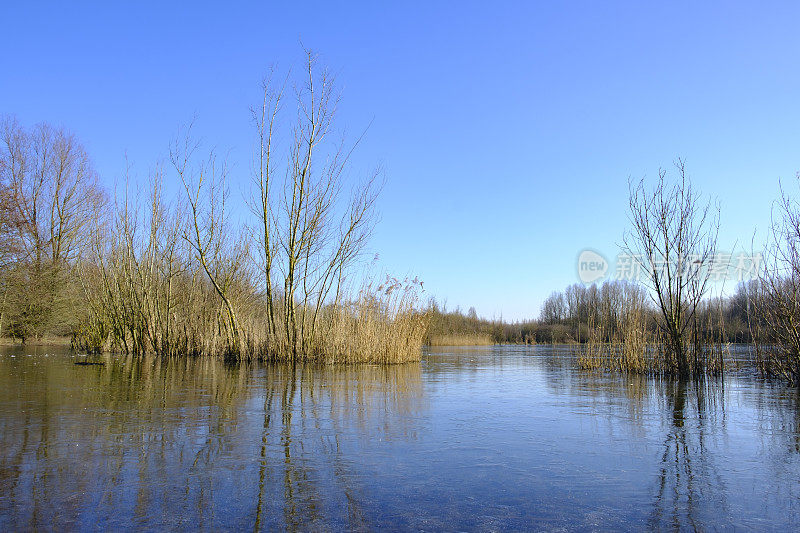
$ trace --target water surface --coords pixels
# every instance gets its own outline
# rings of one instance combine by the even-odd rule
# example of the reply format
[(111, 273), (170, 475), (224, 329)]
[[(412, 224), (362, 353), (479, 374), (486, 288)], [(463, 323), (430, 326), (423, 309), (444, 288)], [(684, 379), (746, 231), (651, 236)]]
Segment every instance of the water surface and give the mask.
[(209, 359), (167, 360), (104, 355), (105, 366), (76, 366), (77, 356), (53, 348), (5, 349), (0, 356), (0, 529), (298, 529), (303, 530), (378, 529), (450, 530), (747, 528), (784, 530), (800, 526), (800, 410), (797, 391), (741, 373), (699, 384), (576, 371), (565, 348), (539, 347), (438, 348), (425, 353), (422, 363), (391, 366), (332, 367), (275, 365), (231, 366)]

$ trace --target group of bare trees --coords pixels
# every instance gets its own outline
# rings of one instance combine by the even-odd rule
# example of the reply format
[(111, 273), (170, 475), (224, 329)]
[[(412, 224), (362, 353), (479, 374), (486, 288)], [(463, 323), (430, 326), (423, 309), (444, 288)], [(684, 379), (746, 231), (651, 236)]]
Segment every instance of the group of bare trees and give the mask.
[(117, 350), (129, 353), (156, 353), (162, 355), (198, 355), (206, 353), (227, 353), (226, 330), (218, 299), (213, 293), (185, 236), (188, 218), (179, 202), (167, 202), (164, 196), (161, 172), (155, 172), (150, 179), (150, 194), (140, 203), (135, 195), (125, 192), (115, 204), (107, 225), (97, 227), (91, 239), (88, 252), (82, 259), (78, 273), (88, 315), (73, 332), (75, 344), (88, 351)]
[[(254, 231), (261, 283), (267, 295), (268, 336), (285, 344), (285, 350), (294, 355), (315, 352), (326, 304), (341, 302), (349, 269), (361, 254), (374, 226), (374, 205), (379, 191), (377, 170), (350, 191), (343, 187), (350, 157), (355, 146), (337, 138), (333, 128), (338, 99), (333, 78), (325, 70), (317, 71), (314, 56), (308, 53), (303, 77), (293, 88), (294, 107), (297, 113), (288, 134), (282, 135), (281, 122), (287, 84), (270, 78), (264, 82), (262, 106), (252, 111), (258, 135), (258, 146), (252, 179), (255, 191), (251, 207), (257, 221)], [(274, 308), (280, 294), (281, 309)]]
[[(109, 203), (82, 147), (66, 132), (39, 125), (28, 133), (11, 119), (4, 124), (0, 223), (4, 245), (0, 265), (4, 304), (0, 324), (15, 328), (12, 335), (23, 338), (48, 332), (72, 335), (75, 346), (94, 351), (114, 349), (132, 353), (211, 354), (237, 358), (380, 362), (419, 359), (426, 318), (415, 303), (419, 282), (389, 282), (374, 286), (358, 277), (357, 267), (375, 223), (374, 208), (379, 189), (378, 170), (359, 181), (349, 178), (350, 157), (358, 142), (348, 143), (334, 128), (338, 97), (334, 80), (309, 52), (301, 76), (269, 77), (263, 85), (263, 102), (252, 112), (257, 141), (250, 178), (251, 194), (240, 203), (230, 192), (232, 179), (229, 164), (212, 151), (204, 153), (189, 131), (171, 146), (169, 164), (150, 173), (149, 197), (141, 183), (126, 181)], [(175, 197), (165, 194), (165, 182), (179, 186)], [(57, 320), (64, 321), (64, 328), (52, 328)]]
[(689, 183), (682, 161), (677, 162), (678, 177), (671, 186), (666, 183), (665, 173), (661, 172), (654, 191), (646, 191), (642, 182), (631, 188), (630, 203), (633, 230), (625, 237), (624, 249), (641, 261), (648, 274), (647, 285), (658, 313), (656, 321), (663, 336), (662, 346), (681, 377), (722, 368), (721, 355), (710, 357), (715, 338), (732, 337), (726, 330), (743, 323), (747, 324), (747, 339), (754, 343), (757, 364), (764, 374), (778, 377), (794, 384), (800, 383), (800, 202), (783, 189), (774, 209), (768, 242), (763, 250), (753, 251), (752, 255), (763, 257), (763, 263), (754, 271), (756, 278), (742, 284), (730, 299), (707, 299), (719, 224), (719, 209), (702, 200)]
[(682, 160), (675, 162), (675, 177), (661, 169), (653, 186), (649, 187), (644, 180), (629, 182), (629, 212), (631, 229), (625, 234), (621, 248), (623, 255), (633, 263), (632, 272), (644, 274), (635, 282), (617, 281), (604, 283), (601, 287), (573, 285), (563, 294), (554, 292), (544, 303), (541, 320), (552, 323), (566, 323), (575, 331), (574, 339), (588, 344), (580, 361), (586, 367), (669, 373), (683, 378), (722, 371), (719, 327), (725, 320), (709, 321), (716, 311), (723, 309), (721, 301), (707, 301), (714, 264), (719, 223), (719, 208), (694, 191)]
[[(598, 306), (598, 293), (614, 284), (606, 283), (602, 288), (573, 286), (565, 294), (555, 293), (543, 305), (541, 319), (587, 325), (590, 344), (608, 342), (615, 329), (625, 329), (625, 322), (615, 324), (614, 317), (600, 311), (601, 307), (620, 310), (636, 308), (641, 312), (623, 315), (637, 324), (635, 330), (644, 332), (647, 342), (639, 332), (632, 336), (638, 351), (650, 351), (650, 368), (684, 377), (721, 372), (725, 365), (721, 343), (731, 339), (745, 339), (754, 343), (757, 363), (762, 372), (795, 383), (800, 382), (800, 202), (784, 191), (774, 210), (769, 242), (763, 252), (764, 262), (754, 271), (756, 278), (742, 284), (731, 298), (708, 298), (714, 264), (719, 223), (719, 207), (703, 199), (693, 188), (682, 161), (675, 164), (676, 178), (670, 179), (666, 171), (660, 170), (654, 187), (647, 188), (644, 180), (631, 182), (629, 195), (631, 229), (625, 236), (621, 250), (644, 272), (644, 292), (636, 292), (636, 303), (645, 292), (650, 296), (650, 306), (616, 301), (614, 305)], [(655, 326), (652, 333), (647, 333), (648, 323)], [(753, 258), (763, 253), (753, 251)]]
[[(719, 329), (724, 322), (722, 300), (707, 300), (714, 265), (719, 224), (719, 208), (694, 191), (682, 160), (675, 163), (675, 177), (662, 169), (651, 189), (644, 180), (629, 183), (629, 209), (631, 229), (624, 237), (621, 248), (624, 256), (634, 263), (633, 271), (644, 273), (638, 277), (642, 282), (612, 281), (599, 286), (572, 285), (563, 293), (553, 293), (544, 303), (540, 320), (546, 323), (568, 325), (575, 341), (588, 343), (588, 352), (582, 359), (586, 367), (611, 367), (625, 370), (666, 372), (684, 377), (722, 370)], [(719, 311), (719, 321), (713, 315)]]
[(5, 118), (0, 126), (0, 272), (0, 333), (7, 332), (22, 339), (50, 332), (62, 334), (70, 330), (80, 318), (75, 300), (80, 297), (72, 274), (90, 233), (102, 218), (106, 203), (106, 196), (99, 184), (84, 147), (67, 131), (44, 124), (27, 129), (11, 118)]
[[(349, 179), (350, 157), (359, 140), (347, 144), (334, 127), (339, 96), (333, 79), (308, 52), (301, 74), (266, 78), (260, 103), (252, 112), (256, 145), (250, 173), (249, 217), (243, 216), (230, 192), (230, 167), (212, 151), (204, 154), (189, 132), (171, 147), (168, 166), (152, 171), (146, 200), (141, 185), (117, 191), (112, 202), (100, 184), (85, 149), (68, 131), (43, 124), (27, 129), (10, 117), (0, 123), (0, 334), (24, 339), (50, 334), (72, 336), (74, 344), (88, 350), (116, 349), (131, 353), (198, 354), (287, 359), (398, 361), (418, 358), (427, 318), (416, 307), (417, 280), (394, 280), (377, 285), (354, 282), (353, 274), (373, 228), (375, 202), (380, 189), (378, 170), (355, 182)], [(674, 180), (661, 170), (652, 190), (642, 181), (630, 183), (630, 229), (621, 246), (646, 274), (645, 286), (619, 281), (591, 287), (575, 285), (546, 299), (539, 324), (564, 327), (574, 341), (635, 342), (638, 350), (647, 350), (641, 339), (651, 326), (668, 370), (683, 377), (707, 372), (707, 337), (700, 332), (714, 305), (707, 299), (719, 225), (719, 209), (696, 193), (679, 159)], [(784, 193), (772, 228), (772, 238), (758, 281), (736, 295), (765, 370), (794, 382), (800, 381), (800, 203)], [(474, 314), (448, 320), (468, 325), (473, 336), (529, 342), (539, 334), (533, 322), (510, 335), (501, 321), (487, 325)], [(164, 183), (178, 184), (180, 193), (172, 198), (164, 193)], [(454, 329), (441, 312), (441, 331)]]
[(562, 324), (568, 326), (572, 340), (579, 342), (587, 339), (589, 324), (605, 324), (610, 334), (619, 330), (627, 310), (634, 308), (643, 309), (646, 293), (641, 285), (627, 280), (610, 280), (599, 285), (572, 284), (563, 291), (554, 291), (543, 303), (539, 319), (543, 324)]

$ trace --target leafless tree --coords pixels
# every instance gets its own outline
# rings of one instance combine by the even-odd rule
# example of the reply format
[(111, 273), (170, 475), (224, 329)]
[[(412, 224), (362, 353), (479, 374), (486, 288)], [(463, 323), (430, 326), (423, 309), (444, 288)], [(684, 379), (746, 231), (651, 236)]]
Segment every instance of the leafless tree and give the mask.
[[(359, 140), (349, 145), (343, 140), (332, 140), (338, 98), (333, 77), (325, 70), (317, 67), (315, 54), (307, 50), (303, 78), (294, 87), (295, 118), (289, 124), (290, 130), (278, 129), (287, 81), (275, 85), (270, 78), (264, 83), (262, 106), (253, 113), (258, 134), (258, 149), (253, 177), (256, 193), (251, 204), (259, 220), (256, 231), (266, 292), (270, 332), (277, 334), (275, 283), (282, 287), (282, 332), (292, 354), (314, 352), (313, 341), (321, 312), (326, 304), (338, 301), (348, 269), (363, 250), (374, 224), (374, 204), (378, 193), (377, 170), (349, 192), (349, 198), (345, 197), (345, 180), (351, 155)], [(282, 139), (288, 139), (285, 158), (278, 159), (275, 154), (276, 145)]]
[[(361, 138), (349, 143), (334, 125), (338, 99), (333, 78), (316, 64), (315, 56), (307, 51), (305, 69), (295, 82), (291, 73), (280, 83), (265, 82), (262, 105), (254, 113), (258, 141), (252, 177), (254, 193), (248, 201), (256, 217), (246, 221), (236, 213), (229, 191), (228, 165), (213, 152), (203, 155), (189, 133), (171, 146), (169, 162), (183, 188), (178, 201), (170, 202), (163, 193), (164, 176), (159, 166), (151, 175), (149, 196), (126, 191), (109, 207), (85, 152), (69, 133), (43, 125), (26, 132), (13, 119), (3, 123), (0, 162), (0, 280), (2, 298), (13, 295), (16, 300), (0, 306), (0, 331), (12, 322), (19, 337), (44, 331), (43, 317), (79, 314), (70, 330), (74, 346), (89, 351), (119, 350), (127, 353), (190, 354), (290, 360), (399, 362), (418, 359), (428, 317), (417, 309), (419, 281), (388, 278), (384, 285), (352, 276), (374, 226), (379, 170), (352, 181), (349, 174), (351, 156)], [(282, 111), (284, 93), (294, 95), (287, 114)], [(18, 309), (11, 321), (7, 309)], [(67, 295), (71, 305), (60, 305)]]
[[(698, 344), (690, 345), (691, 328), (699, 305), (709, 286), (711, 263), (714, 259), (719, 225), (719, 209), (709, 201), (703, 204), (700, 194), (693, 189), (682, 160), (678, 160), (675, 165), (678, 178), (671, 184), (664, 169), (659, 170), (657, 182), (652, 190), (646, 187), (644, 180), (629, 183), (629, 213), (632, 229), (624, 236), (623, 249), (647, 274), (647, 284), (655, 304), (660, 312), (658, 323), (666, 339), (667, 348), (673, 359), (679, 376), (686, 376), (696, 369)], [(689, 348), (693, 348), (694, 358), (690, 357)]]
[(546, 298), (542, 305), (539, 321), (548, 324), (553, 324), (561, 322), (567, 318), (567, 307), (564, 296), (561, 292), (556, 291)]
[(106, 198), (84, 147), (68, 131), (40, 123), (28, 131), (12, 118), (5, 118), (0, 126), (0, 194), (2, 198), (2, 238), (4, 249), (2, 260), (7, 276), (7, 288), (14, 286), (13, 294), (24, 297), (14, 303), (13, 308), (18, 315), (17, 325), (21, 335), (39, 335), (54, 321), (64, 321), (64, 300), (73, 296), (68, 290), (75, 287), (65, 278), (76, 264), (91, 228), (102, 222)]
[(774, 208), (769, 240), (761, 269), (758, 273), (758, 282), (750, 286), (749, 303), (753, 305), (756, 322), (755, 329), (759, 351), (764, 350), (764, 370), (769, 374), (783, 378), (794, 384), (800, 383), (800, 202), (781, 189), (781, 199)]
[(230, 221), (229, 192), (227, 181), (228, 169), (225, 161), (219, 160), (213, 152), (204, 160), (193, 164), (193, 154), (197, 146), (192, 143), (188, 131), (182, 142), (173, 144), (169, 158), (184, 187), (188, 204), (188, 220), (183, 238), (191, 247), (196, 259), (224, 306), (229, 355), (238, 357), (243, 349), (242, 329), (238, 319), (232, 295), (236, 281), (247, 267), (248, 249), (244, 238), (236, 238)]

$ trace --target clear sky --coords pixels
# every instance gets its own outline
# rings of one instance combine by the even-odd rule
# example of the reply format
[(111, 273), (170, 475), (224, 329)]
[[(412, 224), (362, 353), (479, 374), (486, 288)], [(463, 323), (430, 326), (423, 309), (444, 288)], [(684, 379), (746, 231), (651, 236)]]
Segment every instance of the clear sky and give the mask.
[(243, 188), (248, 178), (252, 132), (248, 108), (258, 102), (260, 81), (271, 64), (286, 68), (302, 64), (301, 41), (337, 74), (343, 97), (338, 123), (356, 134), (373, 122), (353, 162), (354, 173), (382, 164), (387, 180), (379, 205), (381, 219), (371, 244), (386, 271), (420, 276), (429, 294), (465, 309), (474, 305), (480, 315), (518, 319), (537, 316), (541, 302), (552, 291), (577, 281), (576, 257), (586, 247), (613, 257), (627, 225), (627, 179), (655, 176), (659, 168), (682, 156), (696, 187), (721, 201), (720, 249), (749, 245), (755, 229), (764, 232), (780, 179), (788, 184), (800, 167), (800, 4), (788, 2), (424, 2), (304, 3), (36, 2), (4, 2), (1, 7), (0, 113), (15, 113), (24, 124), (46, 121), (71, 128), (86, 145), (104, 181), (111, 186), (125, 170), (125, 153), (140, 176), (164, 154), (180, 126), (195, 117), (204, 141), (225, 151), (234, 165), (233, 180)]

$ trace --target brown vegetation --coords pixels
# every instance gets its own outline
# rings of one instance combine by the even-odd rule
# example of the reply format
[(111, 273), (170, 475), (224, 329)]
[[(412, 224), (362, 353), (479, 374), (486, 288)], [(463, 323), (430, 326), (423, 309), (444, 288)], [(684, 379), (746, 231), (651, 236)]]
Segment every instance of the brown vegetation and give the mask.
[[(757, 280), (741, 284), (730, 298), (708, 298), (710, 264), (715, 254), (719, 214), (694, 191), (681, 160), (676, 164), (677, 179), (671, 182), (662, 170), (652, 191), (642, 182), (630, 184), (631, 231), (625, 236), (623, 249), (648, 274), (645, 285), (620, 280), (591, 286), (575, 284), (546, 298), (539, 319), (513, 323), (479, 318), (475, 309), (449, 311), (432, 300), (425, 310), (417, 299), (423, 288), (418, 280), (388, 278), (381, 284), (365, 282), (358, 266), (375, 223), (374, 206), (380, 187), (377, 169), (353, 185), (346, 180), (351, 152), (359, 144), (333, 139), (338, 97), (332, 77), (308, 53), (301, 79), (265, 80), (260, 106), (253, 110), (256, 146), (251, 174), (250, 219), (233, 208), (227, 162), (212, 152), (203, 154), (189, 132), (171, 147), (168, 168), (155, 168), (148, 185), (129, 195), (127, 186), (110, 203), (81, 144), (69, 132), (43, 124), (27, 129), (9, 117), (0, 124), (0, 338), (16, 338), (24, 343), (68, 336), (75, 348), (95, 353), (109, 351), (167, 356), (210, 355), (230, 358), (314, 362), (402, 362), (420, 359), (420, 345), (486, 345), (498, 343), (572, 343), (582, 345), (579, 363), (582, 368), (695, 376), (724, 372), (730, 342), (754, 342), (755, 361), (762, 374), (800, 383), (800, 204), (784, 192), (776, 211), (769, 245)], [(165, 182), (181, 185), (178, 197), (165, 195)]]
[(79, 292), (73, 273), (92, 227), (100, 221), (106, 200), (83, 146), (67, 131), (42, 124), (26, 130), (15, 119), (7, 118), (0, 125), (0, 267), (0, 332), (23, 340), (42, 337), (46, 333), (57, 336), (67, 334), (79, 321)]
[(749, 323), (754, 335), (757, 360), (760, 369), (766, 375), (780, 377), (795, 385), (800, 383), (800, 203), (782, 190), (781, 199), (773, 213), (770, 242), (767, 247), (764, 263), (757, 281), (751, 284), (746, 294), (747, 298)]
[[(373, 228), (377, 171), (349, 189), (345, 178), (354, 146), (332, 140), (337, 97), (332, 79), (309, 52), (303, 77), (296, 83), (294, 106), (283, 103), (284, 87), (265, 82), (263, 104), (254, 114), (258, 145), (252, 177), (253, 193), (249, 201), (254, 216), (249, 220), (233, 219), (227, 163), (212, 152), (204, 155), (188, 133), (171, 147), (169, 172), (159, 168), (150, 175), (149, 195), (145, 198), (126, 189), (110, 207), (82, 148), (65, 132), (39, 125), (29, 133), (9, 119), (3, 128), (5, 146), (0, 158), (1, 234), (3, 241), (0, 327), (24, 342), (53, 331), (71, 334), (75, 348), (96, 353), (109, 350), (163, 355), (211, 355), (237, 359), (386, 363), (419, 360), (427, 316), (417, 304), (418, 281), (388, 279), (380, 285), (359, 282), (358, 263)], [(169, 178), (183, 185), (183, 196), (166, 198), (163, 183)], [(283, 107), (295, 107), (296, 114), (283, 117)]]

